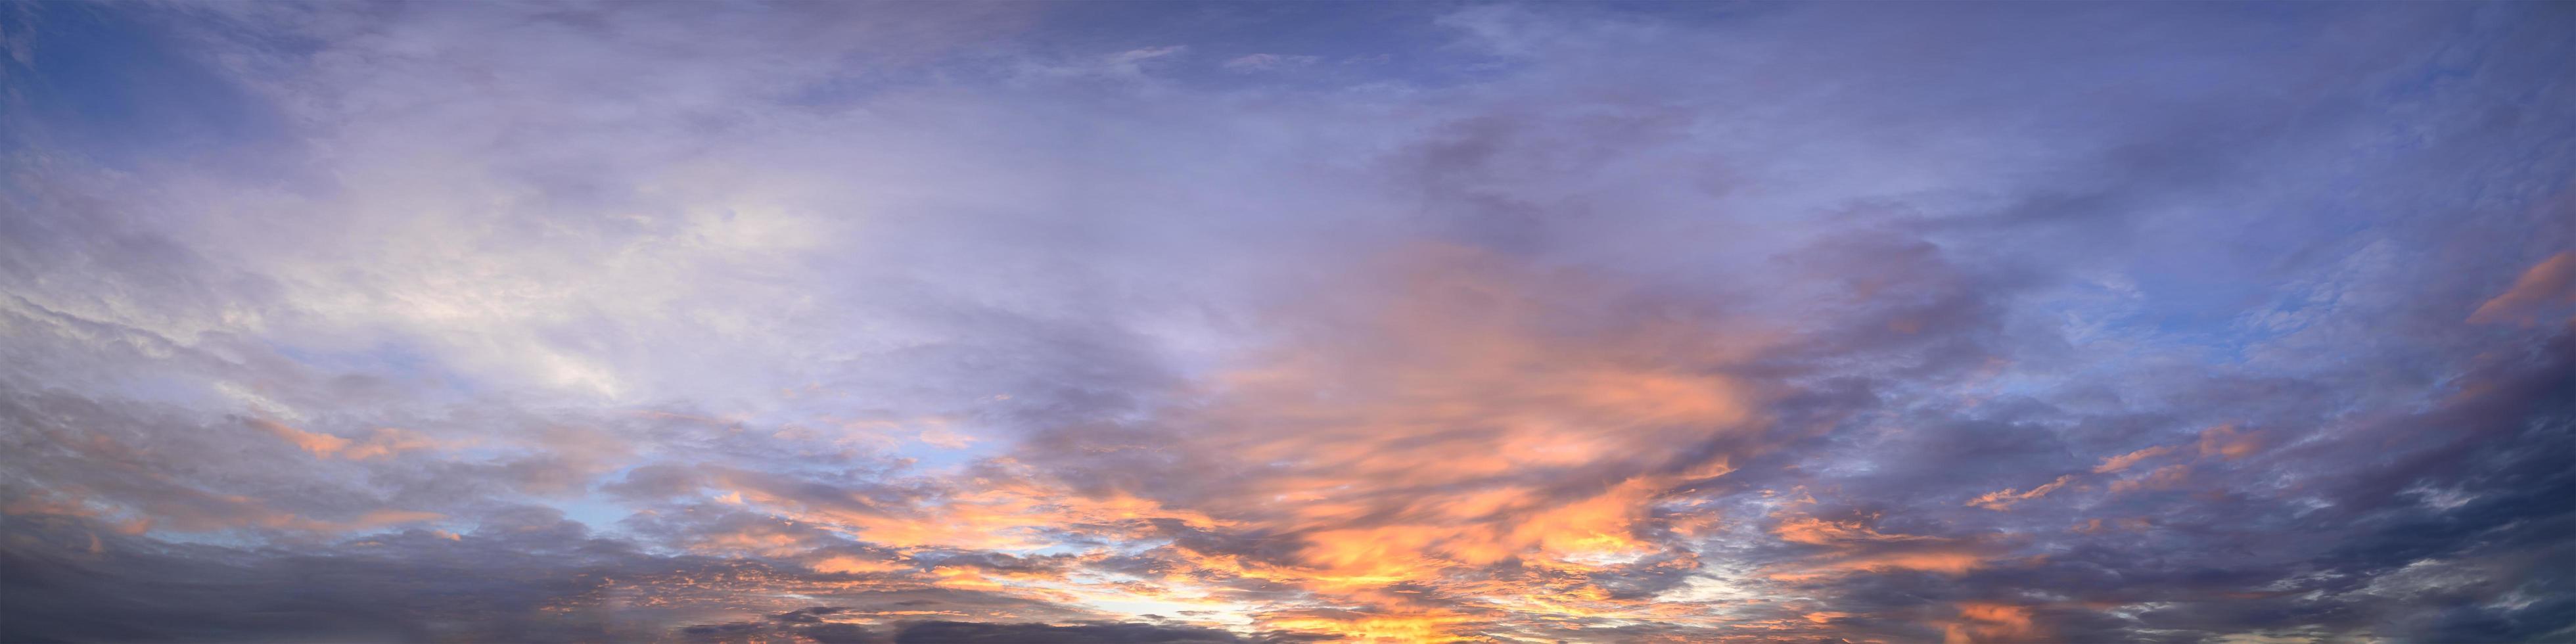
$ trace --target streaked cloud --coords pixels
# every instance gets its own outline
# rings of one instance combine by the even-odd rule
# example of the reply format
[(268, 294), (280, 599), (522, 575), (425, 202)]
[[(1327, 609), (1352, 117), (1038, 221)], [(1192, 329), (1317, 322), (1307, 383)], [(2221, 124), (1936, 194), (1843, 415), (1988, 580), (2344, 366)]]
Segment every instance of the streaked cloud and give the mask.
[(2483, 302), (2468, 319), (2473, 323), (2490, 323), (2522, 318), (2527, 321), (2549, 307), (2576, 304), (2576, 251), (2559, 253), (2533, 266), (2518, 277), (2507, 291)]
[(2090, 5), (568, 4), (32, 4), (0, 9), (0, 636), (0, 640), (929, 641), (2555, 641), (2571, 636), (2570, 508), (2576, 376), (2574, 13), (2550, 4)]

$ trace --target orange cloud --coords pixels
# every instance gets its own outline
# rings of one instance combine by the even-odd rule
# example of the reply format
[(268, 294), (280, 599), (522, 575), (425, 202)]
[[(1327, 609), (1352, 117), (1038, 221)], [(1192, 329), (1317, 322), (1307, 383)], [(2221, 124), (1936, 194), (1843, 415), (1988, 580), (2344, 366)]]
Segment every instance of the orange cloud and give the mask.
[(1944, 549), (1906, 552), (1863, 553), (1826, 557), (1785, 567), (1766, 575), (1771, 579), (1782, 581), (1806, 581), (1833, 577), (1849, 573), (1862, 572), (1881, 573), (1895, 571), (1916, 571), (1960, 575), (1989, 565), (1990, 558), (1983, 553), (1967, 549)]
[(1303, 611), (1266, 614), (1259, 623), (1261, 628), (1332, 635), (1347, 639), (1368, 642), (1439, 642), (1472, 641), (1476, 639), (1452, 635), (1458, 627), (1480, 622), (1475, 616), (1446, 610), (1439, 610), (1403, 615), (1365, 614), (1342, 611)]
[(1930, 538), (1917, 535), (1893, 535), (1881, 533), (1859, 520), (1843, 521), (1831, 521), (1808, 517), (1797, 517), (1784, 520), (1774, 527), (1774, 534), (1784, 541), (1817, 545), (1833, 545), (1854, 542), (1877, 542), (1922, 540)]
[(888, 572), (909, 570), (914, 567), (900, 562), (864, 558), (842, 555), (829, 557), (812, 563), (812, 568), (818, 572), (846, 574), (858, 574)]
[(2072, 481), (2074, 475), (2063, 475), (2054, 480), (2025, 492), (2012, 489), (2007, 489), (1985, 494), (1968, 501), (1965, 505), (1999, 511), (2007, 510), (2011, 506), (2020, 502), (2042, 497), (2063, 487)]
[(2155, 446), (2107, 458), (2092, 470), (2096, 473), (2112, 473), (2121, 471), (2141, 461), (2170, 453), (2173, 448), (2166, 446)]
[(2089, 519), (2084, 523), (2075, 526), (2070, 530), (2082, 534), (2096, 534), (2118, 530), (2128, 530), (2135, 531), (2149, 529), (2153, 524), (2153, 519), (2146, 517), (2134, 517), (2125, 519), (2117, 519), (2107, 522), (2099, 518)]
[(1963, 618), (1996, 624), (2017, 632), (2027, 632), (2032, 626), (2030, 611), (2026, 608), (1999, 604), (1977, 603), (1963, 603), (1958, 606)]
[(2249, 455), (2262, 448), (2262, 444), (2257, 433), (2240, 431), (2233, 425), (2220, 425), (2203, 431), (2200, 435), (2198, 445), (2201, 455), (2205, 457), (2217, 456), (2232, 460)]
[(0, 515), (46, 515), (76, 517), (98, 517), (104, 513), (77, 497), (43, 490), (39, 490), (29, 495), (0, 504)]
[(1763, 577), (1783, 582), (1802, 582), (1866, 572), (1916, 571), (1958, 575), (1991, 565), (1999, 552), (1998, 544), (1977, 539), (1954, 539), (1923, 535), (1883, 533), (1862, 519), (1834, 521), (1805, 517), (1783, 519), (1772, 532), (1783, 541), (1824, 547), (1824, 551), (1799, 560), (1771, 565)]
[(355, 441), (335, 435), (305, 431), (267, 419), (250, 419), (250, 425), (277, 436), (318, 457), (327, 458), (335, 457), (350, 460), (365, 460), (384, 457), (407, 451), (437, 447), (436, 442), (412, 432), (397, 428), (376, 428), (363, 440)]
[[(1730, 456), (1679, 449), (1745, 433), (1760, 423), (1752, 393), (1719, 369), (1748, 354), (1754, 343), (1678, 314), (1639, 322), (1596, 317), (1613, 289), (1562, 274), (1541, 274), (1471, 250), (1431, 246), (1391, 261), (1393, 278), (1334, 293), (1344, 301), (1308, 304), (1328, 319), (1249, 357), (1210, 381), (1205, 402), (1168, 422), (1198, 429), (1152, 451), (1196, 455), (1227, 471), (1220, 484), (1179, 495), (1231, 529), (1269, 534), (1295, 546), (1264, 557), (1188, 552), (1178, 556), (1206, 580), (1249, 578), (1293, 586), (1332, 606), (1374, 606), (1364, 614), (1306, 611), (1269, 613), (1263, 626), (1359, 637), (1433, 641), (1484, 619), (1478, 609), (1560, 618), (1689, 619), (1689, 614), (1657, 615), (1649, 602), (1616, 601), (1585, 574), (1632, 566), (1697, 566), (1647, 536), (1676, 522), (1656, 509), (1692, 484), (1730, 473)], [(1392, 588), (1428, 589), (1452, 601), (1425, 605)]]
[(1972, 642), (2035, 638), (2039, 633), (2028, 608), (2002, 604), (1969, 602), (1957, 604), (1962, 621), (1944, 624), (1944, 644), (1966, 644)]
[[(769, 473), (724, 470), (707, 473), (707, 487), (746, 508), (899, 550), (995, 550), (1021, 553), (1194, 534), (1259, 535), (1260, 548), (1229, 547), (1184, 538), (1137, 555), (1156, 564), (1077, 584), (1056, 573), (1019, 576), (960, 565), (919, 566), (836, 554), (808, 554), (807, 567), (827, 573), (901, 573), (941, 587), (1108, 606), (1180, 606), (1241, 620), (1228, 624), (1388, 641), (1432, 641), (1490, 632), (1501, 617), (1571, 629), (1589, 620), (1717, 621), (1704, 607), (1623, 597), (1604, 583), (1632, 571), (1675, 577), (1698, 569), (1697, 554), (1661, 543), (1677, 529), (1712, 534), (1724, 526), (1705, 509), (1679, 514), (1694, 485), (1729, 474), (1739, 450), (1754, 449), (1763, 420), (1754, 390), (1724, 369), (1751, 354), (1760, 338), (1687, 315), (1607, 317), (1614, 289), (1566, 275), (1542, 274), (1475, 251), (1425, 247), (1392, 262), (1394, 278), (1333, 293), (1346, 301), (1312, 304), (1328, 318), (1251, 353), (1202, 383), (1195, 402), (1157, 421), (1186, 430), (1144, 441), (1102, 440), (1068, 446), (1085, 464), (1135, 453), (1179, 471), (1109, 471), (1102, 478), (1185, 476), (1196, 486), (1075, 485), (1050, 469), (1022, 463), (1054, 455), (1035, 453), (979, 461), (952, 483), (907, 487), (902, 494), (848, 495)], [(1929, 540), (1901, 552), (1837, 552), (1815, 570), (1969, 570), (1982, 559), (1972, 548)], [(1828, 539), (1910, 544), (1922, 537), (1790, 522), (1780, 529)], [(732, 547), (787, 556), (812, 545), (753, 540)]]
[(776, 515), (840, 531), (869, 542), (896, 547), (941, 547), (980, 550), (1030, 550), (1054, 545), (1058, 542), (1044, 533), (1051, 530), (1089, 533), (1098, 537), (1139, 538), (1150, 520), (1168, 520), (1191, 526), (1214, 527), (1217, 521), (1197, 512), (1170, 509), (1154, 501), (1123, 494), (1093, 497), (1060, 490), (1026, 479), (983, 479), (981, 489), (960, 489), (898, 505), (862, 504), (843, 497), (810, 498), (803, 483), (747, 472), (719, 472), (719, 484), (729, 489), (726, 497)]
[(2471, 323), (2488, 324), (2507, 322), (2532, 323), (2546, 307), (2576, 303), (2576, 251), (2558, 253), (2526, 270), (2506, 291), (2482, 303), (2467, 320)]
[(272, 507), (249, 496), (210, 491), (176, 481), (170, 473), (145, 466), (150, 461), (145, 452), (105, 434), (89, 434), (85, 440), (70, 440), (59, 443), (96, 461), (118, 466), (131, 488), (111, 497), (92, 495), (96, 491), (80, 488), (42, 491), (0, 506), (5, 514), (46, 514), (115, 520), (114, 530), (129, 534), (141, 534), (154, 529), (198, 533), (242, 529), (263, 529), (334, 533), (443, 519), (443, 515), (430, 512), (390, 509), (371, 510), (348, 520), (315, 519)]
[(2131, 491), (2169, 489), (2188, 482), (2190, 473), (2190, 466), (2181, 464), (2159, 468), (2142, 477), (2112, 482), (2109, 488), (2112, 493), (2118, 493)]

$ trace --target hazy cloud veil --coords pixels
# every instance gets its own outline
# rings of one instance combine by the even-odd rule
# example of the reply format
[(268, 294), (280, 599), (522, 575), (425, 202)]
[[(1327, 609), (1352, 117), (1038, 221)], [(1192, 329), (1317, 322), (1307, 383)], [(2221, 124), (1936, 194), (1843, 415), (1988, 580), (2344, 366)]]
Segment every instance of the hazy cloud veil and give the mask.
[(2576, 5), (2557, 3), (2206, 4), (16, 3), (0, 11), (0, 641), (2173, 641), (2567, 641), (2576, 634), (2576, 178)]

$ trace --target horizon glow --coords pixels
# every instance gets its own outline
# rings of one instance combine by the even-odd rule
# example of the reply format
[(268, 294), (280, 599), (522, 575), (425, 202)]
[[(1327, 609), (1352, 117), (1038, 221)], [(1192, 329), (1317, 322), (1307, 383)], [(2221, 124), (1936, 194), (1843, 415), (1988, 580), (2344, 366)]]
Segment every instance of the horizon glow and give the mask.
[(9, 2), (0, 18), (0, 641), (1381, 642), (2488, 642), (2576, 640), (2576, 186), (2576, 3), (569, 3)]

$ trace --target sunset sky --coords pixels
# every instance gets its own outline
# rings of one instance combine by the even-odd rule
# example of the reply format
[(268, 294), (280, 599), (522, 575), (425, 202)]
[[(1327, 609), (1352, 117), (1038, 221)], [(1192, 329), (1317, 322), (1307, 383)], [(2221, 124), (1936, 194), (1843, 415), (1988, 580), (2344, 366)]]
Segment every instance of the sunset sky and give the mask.
[(0, 2), (0, 641), (1472, 642), (2576, 641), (2576, 3), (2011, 4), (331, 2)]

